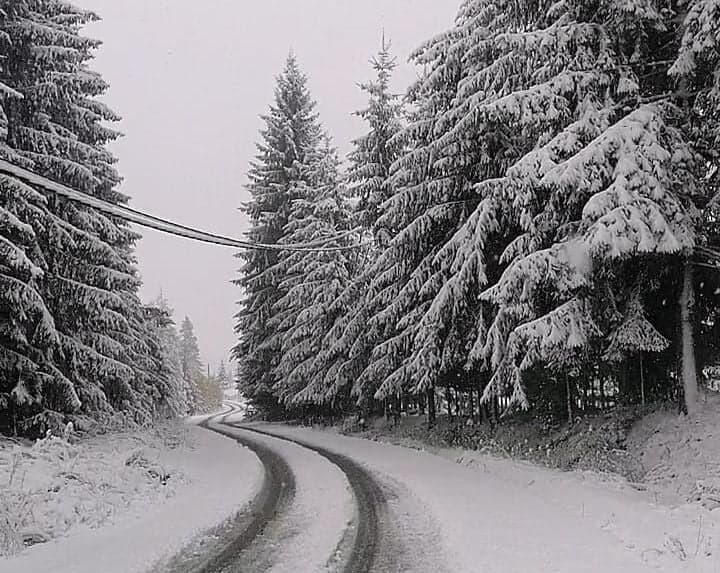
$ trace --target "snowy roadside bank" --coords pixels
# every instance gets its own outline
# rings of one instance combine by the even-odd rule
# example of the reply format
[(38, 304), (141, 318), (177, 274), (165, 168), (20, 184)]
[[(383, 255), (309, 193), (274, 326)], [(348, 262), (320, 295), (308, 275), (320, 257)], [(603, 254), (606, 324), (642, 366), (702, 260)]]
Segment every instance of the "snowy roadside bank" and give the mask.
[(77, 446), (58, 441), (33, 448), (15, 448), (5, 451), (6, 464), (0, 465), (0, 511), (17, 516), (23, 509), (21, 529), (30, 529), (55, 539), (31, 547), (12, 557), (0, 559), (0, 573), (26, 572), (31, 573), (142, 573), (183, 549), (199, 535), (230, 518), (252, 499), (261, 486), (263, 473), (257, 457), (234, 441), (194, 426), (185, 426), (160, 434), (119, 435), (96, 438)]

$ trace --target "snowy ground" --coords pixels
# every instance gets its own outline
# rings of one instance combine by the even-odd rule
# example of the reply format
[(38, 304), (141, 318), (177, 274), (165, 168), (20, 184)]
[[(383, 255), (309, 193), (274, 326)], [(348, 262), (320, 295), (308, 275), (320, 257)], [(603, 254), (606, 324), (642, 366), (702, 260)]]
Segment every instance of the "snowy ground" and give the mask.
[[(36, 545), (11, 558), (0, 560), (0, 573), (141, 573), (179, 551), (198, 535), (231, 517), (253, 497), (261, 485), (262, 469), (255, 455), (231, 440), (196, 427), (180, 427), (161, 436), (156, 434), (124, 435), (93, 439), (80, 447), (57, 441), (30, 448), (4, 449), (0, 458), (0, 483), (9, 485), (0, 490), (0, 507), (6, 515), (19, 515), (24, 508), (22, 527), (53, 538), (50, 542)], [(164, 486), (156, 473), (170, 474)], [(128, 459), (136, 462), (126, 466)]]
[[(640, 491), (623, 480), (586, 472), (565, 473), (461, 450), (439, 449), (428, 452), (288, 426), (259, 424), (254, 427), (340, 453), (364, 465), (382, 484), (388, 498), (389, 525), (373, 572), (460, 573), (567, 572), (635, 572), (652, 571), (713, 573), (720, 570), (720, 553), (714, 554), (720, 535), (718, 512), (697, 504), (660, 505), (656, 490)], [(194, 426), (172, 432), (91, 440), (80, 447), (56, 440), (29, 448), (0, 450), (1, 507), (4, 518), (21, 513), (18, 508), (33, 506), (34, 513), (24, 518), (23, 528), (54, 538), (0, 562), (0, 573), (145, 573), (192, 544), (196, 538), (244, 508), (261, 487), (262, 469), (255, 455), (232, 440)], [(292, 466), (297, 488), (290, 510), (264, 534), (264, 548), (247, 548), (253, 571), (312, 573), (333, 570), (332, 556), (357, 512), (344, 474), (324, 458), (298, 445), (256, 435), (252, 438), (272, 448)], [(666, 469), (678, 446), (668, 441), (670, 429), (688, 447), (679, 454), (691, 477), (696, 475), (700, 463), (710, 463), (707, 452), (701, 455), (693, 432), (714, 430), (713, 411), (687, 428), (678, 420), (666, 433), (651, 431), (649, 450)], [(163, 473), (171, 476), (163, 486), (160, 477)]]
[(402, 485), (425, 506), (439, 529), (440, 549), (447, 555), (447, 571), (498, 573), (523, 572), (529, 570), (544, 572), (601, 572), (682, 571), (714, 572), (720, 570), (720, 554), (714, 554), (714, 546), (720, 538), (717, 516), (698, 505), (683, 505), (674, 508), (655, 504), (647, 492), (638, 491), (625, 482), (590, 473), (564, 473), (466, 451), (438, 451), (433, 454), (307, 429), (262, 425), (264, 430), (298, 439), (348, 455), (370, 467), (377, 474)]
[(332, 557), (343, 540), (344, 533), (353, 520), (354, 508), (352, 494), (345, 476), (338, 468), (316, 453), (294, 444), (233, 429), (227, 429), (237, 435), (244, 436), (269, 447), (282, 456), (293, 470), (296, 486), (294, 498), (289, 511), (279, 522), (271, 525), (272, 531), (264, 531), (265, 545), (269, 539), (282, 541), (268, 552), (250, 546), (252, 570), (273, 573), (296, 573), (333, 571)]

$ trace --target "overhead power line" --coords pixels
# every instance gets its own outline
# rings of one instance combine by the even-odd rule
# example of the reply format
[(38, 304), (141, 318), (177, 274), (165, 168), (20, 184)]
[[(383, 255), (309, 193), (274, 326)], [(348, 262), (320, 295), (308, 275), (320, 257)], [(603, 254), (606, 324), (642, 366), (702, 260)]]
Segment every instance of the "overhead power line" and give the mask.
[(280, 244), (270, 244), (256, 243), (204, 231), (184, 225), (140, 211), (124, 205), (115, 204), (71, 188), (4, 160), (0, 159), (0, 173), (13, 177), (25, 183), (66, 198), (74, 202), (88, 206), (119, 219), (161, 232), (201, 242), (240, 249), (276, 251), (331, 252), (357, 249), (367, 245), (367, 243), (360, 243), (342, 246), (324, 246), (359, 232), (358, 228), (310, 243)]

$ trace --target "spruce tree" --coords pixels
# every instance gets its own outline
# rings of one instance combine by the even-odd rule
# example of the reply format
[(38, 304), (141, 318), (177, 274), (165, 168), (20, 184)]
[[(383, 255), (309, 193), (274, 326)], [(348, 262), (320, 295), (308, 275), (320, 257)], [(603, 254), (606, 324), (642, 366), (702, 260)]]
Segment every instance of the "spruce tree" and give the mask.
[[(315, 104), (307, 87), (307, 78), (301, 71), (295, 57), (291, 55), (277, 81), (274, 104), (263, 118), (266, 126), (262, 131), (256, 159), (250, 168), (248, 190), (252, 199), (244, 205), (244, 210), (250, 220), (251, 229), (246, 235), (253, 242), (275, 245), (285, 237), (294, 199), (301, 198), (303, 189), (310, 184), (308, 166), (314, 157), (321, 138), (321, 130), (315, 111)], [(240, 303), (236, 329), (240, 340), (233, 353), (239, 364), (239, 384), (242, 392), (260, 408), (270, 412), (278, 409), (278, 403), (273, 391), (283, 338), (279, 336), (276, 305), (287, 293), (282, 270), (285, 254), (274, 251), (247, 251), (239, 256), (245, 261), (237, 285), (243, 289), (244, 298)]]
[[(281, 339), (281, 355), (276, 371), (275, 395), (284, 403), (316, 401), (316, 394), (322, 383), (323, 372), (316, 360), (324, 339), (332, 326), (338, 310), (335, 304), (348, 282), (349, 266), (345, 251), (297, 251), (286, 254), (282, 267), (283, 280), (281, 287), (285, 294), (275, 306), (274, 325)], [(339, 180), (337, 155), (328, 142), (309, 158), (307, 182), (297, 189), (298, 197), (293, 200), (285, 235), (281, 242), (285, 244), (305, 244), (318, 242), (346, 231), (350, 224), (350, 214), (345, 203), (344, 190)], [(323, 244), (323, 249), (336, 249), (343, 246), (344, 241), (336, 240)]]
[[(351, 356), (371, 355), (355, 365), (353, 392), (365, 403), (373, 399), (395, 398), (405, 391), (416, 393), (431, 391), (436, 383), (455, 369), (457, 361), (449, 345), (444, 345), (440, 337), (450, 338), (441, 332), (432, 337), (433, 347), (425, 349), (422, 358), (425, 362), (413, 372), (412, 351), (421, 319), (427, 312), (434, 293), (447, 280), (436, 261), (439, 250), (458, 228), (476, 197), (469, 178), (477, 155), (471, 141), (441, 154), (433, 147), (434, 138), (445, 127), (444, 118), (457, 91), (462, 65), (460, 54), (453, 50), (453, 42), (458, 32), (453, 30), (432, 40), (413, 55), (412, 60), (425, 68), (425, 73), (409, 91), (409, 124), (396, 138), (396, 145), (404, 152), (393, 165), (387, 186), (392, 191), (376, 224), (388, 237), (381, 252), (366, 271), (367, 286), (359, 290), (365, 294), (357, 313), (349, 322), (341, 341)], [(467, 328), (465, 319), (432, 325), (435, 331)], [(451, 355), (446, 364), (441, 364), (443, 353)], [(464, 313), (465, 308), (458, 308), (458, 313)]]
[(228, 373), (225, 362), (221, 361), (218, 367), (216, 377), (220, 385), (224, 390), (232, 388), (233, 385)]
[(181, 357), (181, 344), (173, 316), (173, 312), (168, 302), (161, 294), (148, 307), (157, 347), (156, 352), (157, 368), (160, 373), (167, 378), (170, 390), (166, 400), (172, 411), (181, 416), (189, 413), (192, 400), (192, 387), (184, 375)]
[(400, 97), (391, 91), (392, 75), (397, 66), (396, 60), (391, 56), (390, 45), (383, 34), (381, 50), (370, 62), (377, 77), (372, 81), (360, 84), (360, 89), (368, 95), (368, 106), (355, 114), (364, 120), (369, 128), (368, 132), (353, 142), (354, 148), (349, 157), (351, 165), (348, 172), (349, 194), (357, 200), (357, 220), (367, 230), (373, 231), (381, 212), (381, 207), (393, 192), (388, 182), (392, 166), (400, 154), (400, 148), (398, 135), (402, 127), (403, 107)]
[[(428, 125), (426, 145), (417, 146), (398, 162), (398, 173), (408, 172), (410, 185), (396, 195), (400, 206), (420, 205), (423, 189), (435, 200), (462, 201), (460, 223), (450, 238), (439, 224), (447, 208), (439, 204), (432, 219), (405, 208), (394, 211), (410, 244), (417, 245), (429, 231), (433, 241), (421, 250), (433, 257), (412, 270), (417, 283), (395, 299), (408, 301), (429, 295), (430, 303), (408, 322), (416, 325), (408, 357), (392, 348), (392, 337), (383, 345), (392, 349), (399, 380), (411, 373), (430, 384), (460, 366), (472, 374), (486, 370), (492, 377), (485, 389), (485, 400), (508, 393), (515, 403), (528, 407), (524, 375), (539, 366), (563, 377), (579, 370), (577, 365), (624, 339), (629, 324), (644, 335), (635, 350), (657, 352), (673, 328), (659, 334), (653, 325), (662, 316), (649, 314), (628, 298), (645, 275), (658, 277), (645, 287), (642, 304), (671, 291), (682, 292), (681, 308), (687, 309), (695, 289), (688, 263), (700, 240), (696, 211), (708, 200), (707, 163), (700, 161), (687, 130), (697, 116), (708, 112), (717, 87), (712, 75), (696, 74), (678, 64), (702, 57), (702, 65), (718, 69), (715, 52), (698, 47), (713, 37), (710, 4), (702, 2), (676, 12), (658, 9), (654, 3), (572, 2), (551, 5), (473, 0), (464, 3), (455, 29), (433, 41), (417, 61), (435, 63), (421, 87), (427, 100), (447, 104), (416, 126), (415, 135)], [(685, 351), (685, 378), (694, 376), (693, 351)], [(689, 314), (685, 309), (683, 346), (692, 341)], [(392, 388), (395, 375), (374, 370)], [(692, 410), (692, 381), (686, 394), (687, 409)], [(689, 33), (700, 35), (701, 41), (686, 40)], [(704, 31), (696, 26), (704, 13)], [(683, 49), (697, 51), (684, 58)], [(408, 225), (399, 217), (414, 217)], [(717, 133), (715, 123), (707, 132)]]
[[(386, 202), (393, 193), (390, 177), (393, 164), (399, 156), (402, 145), (400, 135), (404, 113), (404, 107), (400, 97), (392, 93), (390, 83), (397, 63), (390, 53), (390, 44), (384, 36), (379, 53), (370, 63), (377, 76), (371, 81), (359, 85), (368, 97), (367, 107), (355, 113), (367, 123), (368, 131), (353, 142), (354, 148), (349, 157), (348, 193), (355, 204), (354, 221), (360, 224), (361, 232), (357, 238), (358, 243), (372, 237), (367, 247), (349, 253), (348, 257), (352, 278), (330, 308), (330, 313), (336, 316), (333, 326), (327, 333), (312, 367), (314, 374), (312, 386), (298, 397), (316, 403), (331, 403), (338, 407), (346, 407), (349, 395), (358, 377), (366, 365), (378, 337), (364, 327), (371, 316), (366, 305), (374, 259), (378, 256), (379, 246), (389, 241), (389, 231), (376, 226), (384, 211)], [(367, 406), (371, 406), (371, 401), (360, 399)], [(362, 392), (356, 392), (357, 397), (361, 397)]]
[(185, 380), (188, 384), (193, 384), (193, 382), (202, 372), (202, 364), (197, 339), (194, 333), (194, 327), (189, 317), (185, 316), (180, 329), (180, 364), (182, 375)]
[[(156, 393), (152, 387), (150, 349), (143, 310), (137, 295), (138, 284), (132, 250), (136, 236), (122, 223), (49, 194), (46, 199), (49, 216), (34, 228), (45, 269), (38, 289), (55, 323), (59, 348), (52, 360), (64, 377), (45, 381), (42, 401), (26, 426), (39, 428), (60, 424), (64, 415), (78, 411), (95, 416), (111, 414), (114, 409), (126, 410), (135, 421), (149, 421)], [(119, 118), (95, 98), (108, 88), (104, 81), (87, 67), (98, 42), (80, 36), (80, 28), (97, 16), (56, 0), (24, 0), (3, 5), (3, 49), (5, 58), (0, 81), (21, 96), (3, 100), (8, 147), (14, 151), (13, 161), (75, 188), (113, 202), (125, 202), (127, 198), (113, 190), (120, 180), (113, 166), (115, 160), (104, 147), (118, 134), (104, 125)]]

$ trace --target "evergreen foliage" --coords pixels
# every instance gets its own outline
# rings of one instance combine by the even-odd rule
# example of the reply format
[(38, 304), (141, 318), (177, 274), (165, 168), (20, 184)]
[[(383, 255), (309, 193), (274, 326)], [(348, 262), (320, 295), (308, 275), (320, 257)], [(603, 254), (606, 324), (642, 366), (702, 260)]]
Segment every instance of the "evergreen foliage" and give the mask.
[[(291, 55), (277, 81), (275, 100), (268, 114), (262, 117), (267, 127), (261, 132), (262, 141), (258, 145), (258, 155), (249, 172), (251, 201), (243, 207), (250, 220), (251, 228), (247, 235), (250, 241), (267, 244), (280, 244), (287, 235), (294, 201), (302, 199), (312, 185), (313, 166), (323, 135), (315, 110), (315, 104), (307, 87), (307, 78), (301, 71), (295, 57)], [(236, 283), (245, 291), (237, 318), (237, 331), (241, 339), (233, 352), (239, 363), (239, 384), (244, 394), (270, 412), (278, 409), (278, 399), (273, 390), (278, 380), (276, 376), (282, 347), (282, 333), (287, 327), (278, 315), (288, 309), (284, 303), (278, 306), (288, 292), (285, 274), (285, 255), (274, 251), (249, 251), (239, 255), (244, 261), (241, 278)]]
[[(434, 396), (435, 387), (453, 388), (494, 410), (499, 405), (526, 408), (561, 400), (570, 416), (575, 409), (645, 398), (647, 387), (655, 398), (681, 398), (691, 414), (697, 394), (696, 373), (718, 358), (711, 340), (717, 329), (717, 270), (701, 266), (720, 260), (717, 245), (720, 121), (720, 5), (714, 0), (660, 3), (653, 0), (537, 2), (465, 0), (453, 28), (425, 43), (411, 58), (423, 73), (408, 93), (407, 126), (400, 128), (398, 102), (387, 92), (393, 64), (385, 44), (374, 64), (379, 80), (366, 86), (371, 103), (361, 114), (372, 127), (369, 134), (355, 142), (348, 179), (351, 193), (358, 198), (358, 217), (376, 239), (367, 261), (351, 268), (352, 280), (327, 303), (333, 322), (303, 333), (303, 355), (274, 335), (271, 354), (279, 358), (262, 371), (271, 376), (282, 363), (283, 384), (269, 383), (263, 389), (281, 402), (294, 394), (300, 402), (345, 409), (350, 392), (362, 406), (409, 396)], [(270, 309), (286, 310), (287, 292), (299, 283), (292, 280), (279, 288)], [(293, 201), (283, 203), (283, 229), (305, 216), (287, 208)], [(282, 315), (266, 323), (286, 333), (296, 319)], [(284, 386), (299, 363), (303, 376)], [(312, 301), (301, 306), (311, 317)]]
[(360, 85), (361, 90), (368, 95), (368, 106), (355, 114), (366, 122), (369, 128), (368, 132), (353, 142), (354, 148), (349, 158), (351, 163), (347, 178), (350, 186), (349, 193), (357, 200), (356, 219), (366, 230), (374, 230), (381, 213), (381, 207), (392, 194), (392, 189), (389, 184), (389, 178), (392, 166), (400, 154), (399, 140), (397, 136), (402, 128), (402, 120), (404, 108), (399, 96), (391, 92), (392, 75), (397, 66), (396, 59), (391, 56), (390, 46), (383, 33), (381, 48), (377, 56), (371, 59), (371, 65), (377, 76), (374, 80)]
[[(344, 251), (298, 251), (286, 254), (282, 269), (283, 281), (281, 285), (284, 295), (275, 306), (277, 313), (273, 320), (282, 339), (280, 344), (281, 354), (275, 373), (276, 383), (273, 389), (276, 396), (284, 403), (315, 401), (315, 393), (322, 390), (322, 372), (316, 359), (322, 343), (339, 312), (335, 303), (349, 281), (349, 263)], [(347, 230), (350, 222), (350, 213), (346, 207), (344, 193), (338, 174), (338, 160), (328, 141), (310, 160), (307, 182), (298, 191), (298, 198), (293, 200), (285, 237), (280, 242), (291, 244), (313, 243)], [(337, 240), (322, 245), (327, 249), (339, 248), (345, 243)]]
[[(351, 199), (356, 205), (353, 220), (360, 224), (361, 228), (357, 241), (373, 237), (367, 246), (350, 255), (348, 262), (352, 277), (330, 306), (330, 313), (336, 318), (319, 346), (319, 351), (312, 367), (313, 383), (298, 395), (298, 400), (320, 404), (330, 403), (340, 408), (347, 407), (358, 377), (367, 364), (374, 344), (374, 333), (365, 331), (364, 326), (370, 316), (367, 297), (374, 260), (379, 254), (379, 248), (389, 240), (389, 230), (378, 224), (393, 193), (391, 178), (392, 166), (400, 155), (402, 144), (400, 136), (404, 114), (404, 103), (391, 90), (392, 74), (396, 67), (396, 61), (390, 53), (390, 44), (383, 35), (381, 48), (377, 56), (370, 61), (376, 76), (374, 80), (360, 85), (361, 90), (368, 95), (368, 106), (355, 114), (366, 121), (368, 132), (353, 142), (354, 148), (350, 155), (350, 165), (347, 177)], [(362, 392), (355, 392), (355, 397), (363, 401)]]
[[(173, 391), (165, 374), (157, 375), (161, 358), (154, 330), (154, 319), (138, 298), (139, 279), (136, 271), (133, 250), (137, 235), (120, 221), (5, 177), (0, 180), (0, 244), (0, 273), (3, 283), (0, 336), (0, 407), (4, 432), (39, 433), (73, 419), (91, 418), (101, 421), (120, 415), (131, 423), (149, 423), (158, 415), (161, 404), (168, 405)], [(128, 199), (115, 189), (121, 180), (114, 166), (115, 160), (105, 146), (119, 136), (108, 124), (120, 118), (96, 98), (105, 92), (108, 84), (88, 66), (99, 43), (81, 35), (81, 28), (98, 17), (61, 0), (2, 0), (0, 6), (0, 156), (47, 177), (110, 202), (125, 203)]]

